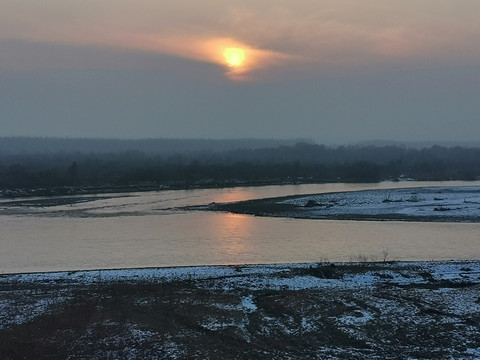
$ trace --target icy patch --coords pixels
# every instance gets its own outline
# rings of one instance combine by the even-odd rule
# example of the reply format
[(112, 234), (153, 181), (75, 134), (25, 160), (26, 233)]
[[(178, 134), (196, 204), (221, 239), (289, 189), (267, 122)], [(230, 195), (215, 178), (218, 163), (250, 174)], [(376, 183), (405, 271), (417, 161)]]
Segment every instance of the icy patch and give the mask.
[(301, 325), (302, 331), (306, 332), (310, 332), (318, 330), (311, 318), (303, 317), (301, 323)]
[(139, 306), (149, 306), (156, 302), (156, 298), (154, 297), (149, 297), (147, 298), (140, 298), (135, 300), (135, 304)]
[(257, 310), (257, 307), (253, 299), (253, 295), (250, 295), (246, 297), (243, 297), (241, 303), (244, 309), (248, 312), (253, 312)]
[(334, 288), (345, 285), (341, 280), (331, 279), (321, 279), (311, 276), (297, 276), (290, 278), (265, 276), (265, 274), (260, 273), (244, 278), (226, 278), (221, 280), (222, 288), (224, 290), (231, 290), (239, 287), (250, 290), (260, 290), (264, 289), (281, 290), (300, 290), (326, 288)]
[(478, 282), (480, 279), (480, 262), (446, 262), (444, 263), (435, 263), (435, 266), (431, 266), (434, 264), (429, 264), (433, 278), (436, 280), (460, 280), (464, 282)]
[(362, 325), (375, 318), (371, 312), (365, 310), (359, 311), (361, 310), (357, 310), (354, 315), (345, 315), (338, 318), (338, 321), (346, 325)]
[[(83, 271), (32, 273), (5, 275), (0, 275), (0, 283), (22, 282), (29, 283), (41, 282), (45, 283), (63, 281), (68, 282), (72, 285), (76, 283), (86, 285), (97, 283), (101, 283), (129, 281), (151, 281), (156, 283), (180, 280), (201, 280), (224, 277), (234, 277), (239, 275), (237, 270), (239, 266), (195, 266), (191, 267), (149, 268), (125, 269), (89, 270)], [(282, 264), (284, 265), (249, 265), (241, 266), (242, 275), (256, 274), (260, 273), (264, 275), (271, 274), (278, 274), (279, 271), (290, 271), (295, 265)]]
[(157, 334), (151, 331), (139, 329), (137, 325), (133, 324), (127, 324), (126, 326), (127, 330), (132, 338), (137, 342), (142, 342), (148, 339), (150, 339), (156, 336)]
[(415, 274), (412, 271), (409, 276), (402, 276), (402, 274), (394, 271), (384, 270), (380, 271), (368, 271), (364, 273), (350, 274), (345, 274), (343, 280), (348, 283), (349, 282), (355, 284), (359, 286), (371, 286), (375, 285), (379, 283), (392, 283), (400, 285), (417, 284), (426, 282), (421, 276), (411, 276)]
[(219, 303), (214, 303), (210, 305), (218, 309), (230, 311), (236, 311), (234, 310), (241, 311), (243, 306), (239, 305), (225, 304)]
[(436, 294), (441, 300), (445, 307), (446, 311), (450, 314), (458, 316), (467, 316), (471, 314), (476, 314), (480, 313), (480, 291), (476, 293), (469, 291), (464, 291), (460, 289), (443, 288), (441, 289), (435, 290), (434, 294)]
[(211, 320), (203, 324), (202, 325), (203, 328), (213, 331), (215, 331), (231, 327), (237, 326), (237, 324), (233, 322), (222, 322), (216, 319), (209, 319)]
[(470, 348), (466, 350), (466, 353), (469, 355), (475, 356), (475, 358), (480, 358), (480, 348)]
[[(16, 325), (18, 325), (29, 322), (39, 316), (44, 314), (54, 305), (65, 301), (67, 299), (63, 296), (59, 296), (55, 298), (48, 297), (50, 298), (36, 299), (28, 298), (16, 300), (2, 300), (0, 303), (0, 330)], [(14, 316), (11, 315), (13, 312)]]

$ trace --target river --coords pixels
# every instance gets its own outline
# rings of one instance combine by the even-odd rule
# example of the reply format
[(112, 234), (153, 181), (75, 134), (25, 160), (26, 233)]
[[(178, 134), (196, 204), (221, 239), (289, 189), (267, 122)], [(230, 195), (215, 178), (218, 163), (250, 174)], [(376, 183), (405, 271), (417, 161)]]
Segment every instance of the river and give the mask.
[(310, 220), (257, 217), (224, 213), (179, 210), (178, 207), (278, 196), (361, 190), (426, 186), (469, 185), (480, 186), (480, 182), (384, 182), (376, 184), (319, 184), (184, 190), (168, 190), (152, 192), (99, 195), (93, 199), (89, 196), (78, 196), (92, 201), (40, 207), (36, 202), (47, 199), (17, 199), (19, 206), (6, 205), (10, 200), (0, 200), (0, 273), (11, 273), (68, 270), (234, 264), (278, 263), (365, 260), (440, 260), (480, 258), (480, 223), (434, 223)]

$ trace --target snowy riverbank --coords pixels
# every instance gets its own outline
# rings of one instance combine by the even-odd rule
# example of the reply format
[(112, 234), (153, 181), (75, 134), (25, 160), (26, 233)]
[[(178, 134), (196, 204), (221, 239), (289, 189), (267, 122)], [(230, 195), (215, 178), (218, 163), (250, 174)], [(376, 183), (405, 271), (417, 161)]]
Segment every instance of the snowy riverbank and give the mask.
[(229, 266), (109, 270), (2, 275), (0, 281), (0, 358), (25, 358), (31, 355), (98, 359), (107, 357), (134, 359), (139, 358), (180, 359), (193, 358), (214, 359), (235, 358), (239, 359), (258, 358), (268, 359), (305, 358), (331, 359), (346, 358), (398, 359), (402, 358), (475, 359), (480, 357), (480, 291), (480, 261), (452, 261), (446, 262), (328, 263)]

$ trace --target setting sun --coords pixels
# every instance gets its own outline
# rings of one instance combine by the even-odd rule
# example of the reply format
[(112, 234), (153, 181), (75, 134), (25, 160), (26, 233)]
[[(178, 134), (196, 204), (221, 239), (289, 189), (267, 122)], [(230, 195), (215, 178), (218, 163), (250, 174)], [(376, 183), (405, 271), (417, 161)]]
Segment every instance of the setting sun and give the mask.
[[(225, 76), (234, 81), (248, 81), (254, 78), (251, 74), (260, 69), (292, 61), (296, 61), (299, 59), (290, 55), (277, 52), (270, 50), (258, 48), (252, 45), (230, 38), (177, 37), (152, 37), (143, 42), (139, 42), (139, 47), (144, 50), (157, 51), (172, 54), (177, 56), (215, 64), (223, 68)], [(255, 78), (259, 79), (258, 72)]]
[(227, 48), (223, 50), (223, 55), (228, 65), (235, 68), (240, 66), (244, 63), (245, 59), (245, 52), (243, 49), (239, 48)]

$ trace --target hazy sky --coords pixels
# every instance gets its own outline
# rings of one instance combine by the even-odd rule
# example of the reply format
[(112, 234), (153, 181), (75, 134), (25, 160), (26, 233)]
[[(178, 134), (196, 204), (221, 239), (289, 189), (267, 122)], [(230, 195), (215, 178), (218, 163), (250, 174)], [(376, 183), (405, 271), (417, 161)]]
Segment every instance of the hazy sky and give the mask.
[(433, 140), (472, 141), (480, 138), (480, 0), (204, 0), (200, 1), (186, 0), (0, 0), (0, 136), (35, 135), (46, 136), (142, 138), (146, 137), (259, 138), (308, 138), (327, 143), (341, 143), (377, 139), (410, 141)]

